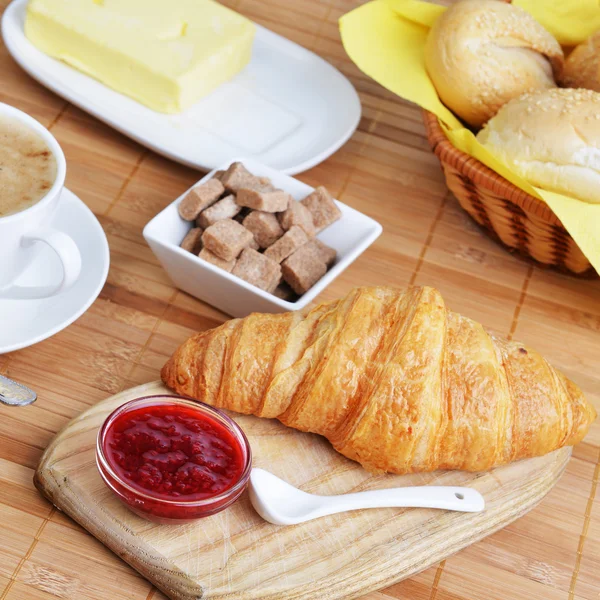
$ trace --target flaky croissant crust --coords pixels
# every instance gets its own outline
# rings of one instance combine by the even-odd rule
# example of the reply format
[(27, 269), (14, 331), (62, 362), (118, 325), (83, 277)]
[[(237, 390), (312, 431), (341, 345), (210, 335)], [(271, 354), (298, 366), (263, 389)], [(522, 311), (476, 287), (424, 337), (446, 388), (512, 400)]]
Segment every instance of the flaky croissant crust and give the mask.
[(372, 471), (403, 473), (441, 469), (484, 470), (519, 459), (541, 455), (582, 440), (597, 413), (578, 388), (534, 351), (518, 343), (499, 339), (487, 333), (479, 323), (447, 310), (439, 291), (428, 287), (400, 291), (389, 287), (357, 288), (342, 300), (321, 304), (308, 313), (254, 314), (192, 337), (179, 348), (161, 371), (164, 383), (179, 393), (221, 408), (280, 420), (284, 425), (326, 436), (336, 450)]

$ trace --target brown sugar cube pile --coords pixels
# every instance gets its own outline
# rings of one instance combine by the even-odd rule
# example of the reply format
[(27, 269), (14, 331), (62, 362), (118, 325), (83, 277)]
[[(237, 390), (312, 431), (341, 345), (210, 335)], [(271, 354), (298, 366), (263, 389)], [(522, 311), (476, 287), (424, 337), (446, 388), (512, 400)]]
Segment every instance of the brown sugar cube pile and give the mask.
[(309, 244), (305, 244), (282, 263), (282, 273), (284, 279), (296, 293), (302, 295), (312, 287), (327, 271), (327, 267), (317, 251)]
[(235, 162), (226, 171), (216, 171), (213, 178), (192, 188), (180, 203), (178, 209), (182, 218), (195, 222), (196, 226), (189, 231), (181, 243), (181, 247), (197, 255), (204, 260), (284, 300), (294, 301), (316, 283), (336, 260), (336, 252), (315, 237), (316, 233), (340, 218), (341, 214), (329, 192), (323, 187), (317, 188), (299, 203), (288, 193), (273, 186), (269, 178), (256, 176), (248, 171), (242, 163)]
[(314, 238), (308, 242), (307, 246), (308, 245), (314, 250), (321, 260), (325, 263), (328, 268), (332, 266), (336, 259), (337, 255), (336, 251), (332, 248), (328, 246), (316, 238)]
[(300, 202), (310, 211), (316, 231), (319, 232), (334, 222), (341, 218), (341, 212), (335, 203), (330, 193), (323, 186), (319, 186), (308, 196)]
[(222, 259), (228, 261), (235, 259), (243, 249), (249, 246), (254, 239), (253, 234), (237, 222), (230, 219), (225, 219), (216, 222), (204, 231), (202, 238), (203, 245), (209, 250)]
[(292, 254), (307, 242), (308, 238), (303, 229), (298, 226), (293, 226), (278, 240), (264, 251), (264, 255), (279, 263), (280, 263)]
[(209, 250), (203, 248), (200, 252), (198, 256), (204, 260), (228, 272), (231, 272), (236, 262), (236, 258), (228, 261), (222, 259), (215, 254)]
[(281, 212), (286, 210), (291, 199), (290, 194), (281, 190), (276, 190), (272, 191), (261, 189), (254, 189), (242, 188), (238, 190), (237, 197), (238, 204), (254, 209), (272, 213)]
[(243, 209), (237, 203), (234, 195), (230, 194), (210, 206), (201, 212), (197, 218), (197, 225), (205, 229), (209, 227), (218, 221), (224, 219), (233, 218)]
[(308, 236), (313, 237), (316, 233), (311, 212), (301, 203), (292, 199), (289, 204), (287, 209), (279, 215), (279, 221), (283, 230), (289, 230), (292, 226), (296, 225), (302, 228)]
[(246, 248), (242, 252), (233, 269), (232, 274), (237, 276), (251, 284), (269, 292), (273, 292), (281, 281), (281, 268), (279, 264), (260, 253), (250, 248)]
[(196, 227), (190, 229), (182, 241), (180, 247), (189, 252), (196, 254), (201, 250), (202, 246), (202, 242), (201, 237), (203, 232), (202, 228)]
[(182, 218), (189, 221), (194, 221), (200, 212), (218, 200), (218, 199), (224, 191), (224, 186), (219, 180), (213, 178), (204, 183), (197, 185), (190, 190), (180, 203), (178, 207), (179, 213)]
[(257, 243), (260, 248), (268, 248), (282, 236), (284, 232), (275, 214), (261, 211), (251, 211), (245, 218), (242, 223), (248, 230), (252, 232)]

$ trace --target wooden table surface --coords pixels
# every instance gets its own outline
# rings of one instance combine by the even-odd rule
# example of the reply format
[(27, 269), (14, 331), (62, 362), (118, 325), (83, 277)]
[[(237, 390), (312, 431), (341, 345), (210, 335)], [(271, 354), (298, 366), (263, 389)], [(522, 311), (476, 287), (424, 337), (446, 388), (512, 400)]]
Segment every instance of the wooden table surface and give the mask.
[[(175, 289), (142, 238), (143, 225), (200, 177), (200, 173), (160, 158), (51, 93), (26, 76), (0, 44), (0, 99), (33, 115), (52, 131), (65, 151), (68, 163), (67, 185), (93, 210), (106, 232), (111, 248), (111, 268), (105, 288), (87, 313), (60, 334), (25, 350), (0, 356), (0, 372), (36, 389), (40, 399), (29, 408), (0, 407), (0, 600), (151, 600), (162, 600), (164, 596), (87, 533), (44, 501), (32, 486), (32, 475), (43, 451), (55, 433), (83, 409), (120, 390), (157, 378), (161, 366), (176, 346), (194, 332), (220, 324), (227, 316)], [(356, 0), (229, 0), (225, 3), (261, 24), (320, 54), (347, 75), (360, 93), (364, 113), (358, 130), (345, 146), (324, 163), (298, 177), (311, 185), (325, 184), (337, 198), (380, 221), (385, 227), (382, 237), (321, 295), (321, 301), (339, 296), (358, 284), (412, 285), (425, 284), (439, 287), (451, 308), (478, 320), (499, 334), (513, 336), (538, 349), (582, 387), (600, 412), (600, 280), (583, 281), (540, 269), (518, 259), (485, 237), (448, 194), (438, 163), (427, 146), (419, 109), (398, 99), (359, 72), (343, 53), (336, 20), (360, 2)], [(600, 596), (600, 496), (596, 494), (600, 469), (600, 423), (596, 422), (584, 442), (576, 447), (567, 471), (556, 487), (537, 508), (507, 528), (409, 580), (364, 597), (369, 600), (460, 600), (531, 599), (598, 600)], [(1, 11), (9, 0), (0, 0)]]

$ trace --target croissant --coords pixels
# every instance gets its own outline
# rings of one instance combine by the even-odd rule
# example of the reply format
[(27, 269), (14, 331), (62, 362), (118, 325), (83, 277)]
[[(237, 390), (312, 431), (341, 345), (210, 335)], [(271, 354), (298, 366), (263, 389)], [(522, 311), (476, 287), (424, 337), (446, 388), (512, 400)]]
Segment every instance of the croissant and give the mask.
[(280, 420), (287, 426), (325, 436), (337, 451), (374, 472), (402, 473), (448, 469), (479, 471), (516, 460), (541, 455), (582, 440), (596, 415), (579, 388), (532, 350), (518, 343), (499, 339), (487, 333), (480, 324), (446, 309), (441, 293), (431, 287), (413, 288), (403, 292), (389, 287), (357, 288), (341, 300), (321, 304), (305, 315), (295, 312), (280, 314), (253, 314), (192, 337), (180, 347), (162, 369), (163, 382), (178, 393), (224, 409)]

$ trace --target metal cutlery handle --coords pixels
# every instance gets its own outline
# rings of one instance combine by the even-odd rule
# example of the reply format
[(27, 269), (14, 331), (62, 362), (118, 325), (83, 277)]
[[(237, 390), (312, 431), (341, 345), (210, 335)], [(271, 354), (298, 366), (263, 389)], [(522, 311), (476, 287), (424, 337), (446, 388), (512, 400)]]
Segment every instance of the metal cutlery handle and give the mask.
[(2, 375), (0, 375), (0, 402), (10, 406), (25, 406), (31, 404), (37, 399), (37, 395), (33, 390)]

